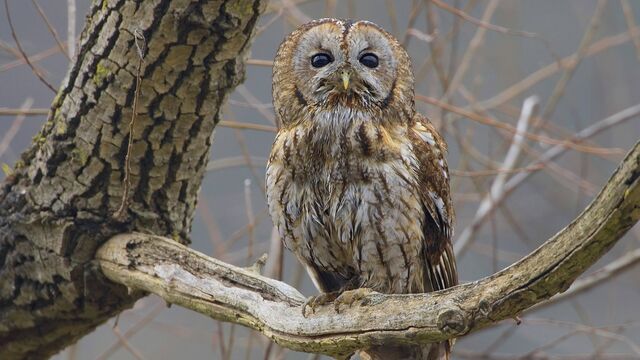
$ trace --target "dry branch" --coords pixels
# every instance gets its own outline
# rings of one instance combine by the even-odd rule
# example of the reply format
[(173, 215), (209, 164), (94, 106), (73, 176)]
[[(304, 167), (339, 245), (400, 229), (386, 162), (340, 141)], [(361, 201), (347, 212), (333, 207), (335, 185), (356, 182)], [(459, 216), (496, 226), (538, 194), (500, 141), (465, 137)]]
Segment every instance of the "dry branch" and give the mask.
[(637, 143), (621, 163), (609, 181), (590, 205), (570, 224), (529, 255), (506, 269), (486, 278), (433, 294), (393, 295), (372, 294), (366, 298), (364, 304), (347, 309), (338, 314), (330, 307), (322, 308), (307, 318), (302, 317), (301, 306), (305, 299), (298, 291), (286, 284), (219, 261), (165, 238), (137, 233), (118, 235), (101, 247), (97, 255), (102, 270), (109, 279), (134, 289), (155, 293), (166, 300), (221, 320), (244, 325), (259, 331), (280, 345), (296, 350), (323, 353), (336, 356), (373, 344), (424, 343), (465, 335), (504, 319), (513, 318), (525, 310), (567, 289), (573, 281), (618, 241), (640, 217), (640, 143)]

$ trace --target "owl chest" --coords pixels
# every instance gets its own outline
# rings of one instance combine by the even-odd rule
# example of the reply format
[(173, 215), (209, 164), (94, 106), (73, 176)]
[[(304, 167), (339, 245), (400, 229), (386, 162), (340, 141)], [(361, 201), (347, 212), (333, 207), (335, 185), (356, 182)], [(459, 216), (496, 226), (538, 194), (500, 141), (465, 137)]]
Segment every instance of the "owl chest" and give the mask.
[[(383, 190), (381, 180), (370, 178), (370, 174), (350, 174), (350, 170), (338, 165), (317, 169), (316, 176), (292, 181), (293, 186), (285, 190), (289, 192), (288, 196), (293, 205), (291, 216), (293, 232), (289, 240), (294, 248), (298, 248), (302, 257), (325, 268), (337, 267), (333, 270), (340, 272), (341, 268), (350, 267), (366, 226), (375, 221), (377, 207)], [(369, 173), (369, 169), (361, 169), (362, 172)]]
[(380, 239), (388, 235), (393, 239), (397, 237), (393, 230), (388, 227), (398, 216), (409, 216), (418, 206), (413, 198), (410, 170), (402, 159), (390, 156), (363, 158), (361, 151), (354, 147), (344, 146), (340, 155), (323, 156), (313, 149), (303, 149), (291, 156), (290, 161), (273, 162), (268, 171), (268, 182), (275, 184), (268, 187), (269, 197), (279, 201), (270, 200), (270, 210), (286, 246), (304, 259), (329, 269), (336, 267), (335, 271), (358, 267), (354, 262), (363, 251), (364, 242), (372, 238)]

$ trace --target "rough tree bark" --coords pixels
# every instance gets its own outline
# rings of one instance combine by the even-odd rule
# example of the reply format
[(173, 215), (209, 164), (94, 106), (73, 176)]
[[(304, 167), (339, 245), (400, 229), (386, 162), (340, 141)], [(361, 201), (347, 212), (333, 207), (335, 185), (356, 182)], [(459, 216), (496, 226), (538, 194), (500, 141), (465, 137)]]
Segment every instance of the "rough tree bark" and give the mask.
[[(126, 288), (106, 280), (95, 265), (94, 254), (100, 245), (117, 233), (136, 231), (166, 236), (187, 244), (198, 192), (207, 163), (213, 129), (220, 119), (219, 111), (226, 96), (243, 78), (245, 59), (258, 17), (265, 8), (266, 0), (104, 0), (93, 2), (77, 56), (53, 103), (46, 124), (0, 189), (0, 359), (45, 358), (59, 351), (127, 307), (144, 293), (137, 291), (128, 293)], [(130, 180), (125, 182), (125, 161), (129, 147), (129, 131), (139, 63), (142, 81), (130, 149)], [(125, 216), (117, 219), (114, 214), (122, 204), (124, 188), (128, 182), (130, 186)], [(137, 47), (133, 34), (141, 34), (146, 44), (139, 37)], [(145, 60), (140, 64), (139, 49)]]

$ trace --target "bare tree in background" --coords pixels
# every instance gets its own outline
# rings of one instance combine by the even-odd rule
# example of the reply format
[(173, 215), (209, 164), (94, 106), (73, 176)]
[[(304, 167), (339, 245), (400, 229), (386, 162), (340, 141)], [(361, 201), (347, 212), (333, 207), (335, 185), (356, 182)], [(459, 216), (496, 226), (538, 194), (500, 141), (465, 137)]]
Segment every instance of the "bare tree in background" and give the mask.
[[(247, 59), (252, 37), (282, 19), (294, 26), (323, 14), (305, 14), (303, 1), (204, 1), (94, 1), (77, 47), (73, 47), (73, 37), (63, 42), (37, 1), (31, 2), (57, 44), (41, 54), (28, 55), (11, 18), (14, 1), (4, 3), (14, 45), (0, 44), (15, 60), (1, 65), (0, 72), (27, 65), (40, 82), (56, 93), (50, 109), (33, 109), (29, 100), (19, 109), (0, 108), (0, 114), (17, 116), (0, 142), (0, 155), (6, 152), (27, 116), (47, 113), (47, 122), (14, 166), (3, 166), (7, 175), (0, 192), (0, 358), (44, 358), (61, 351), (148, 293), (219, 319), (252, 327), (287, 348), (341, 356), (371, 342), (434, 341), (470, 333), (514, 316), (554, 294), (563, 291), (625, 233), (640, 216), (638, 179), (640, 155), (636, 145), (592, 205), (574, 222), (529, 257), (500, 274), (433, 296), (398, 297), (373, 295), (368, 304), (338, 314), (327, 308), (305, 320), (299, 308), (305, 297), (291, 287), (259, 275), (263, 261), (248, 269), (235, 268), (177, 244), (187, 244), (197, 205), (209, 228), (216, 257), (250, 264), (267, 248), (270, 254), (263, 273), (279, 279), (283, 277), (283, 256), (278, 239), (256, 236), (265, 212), (254, 210), (254, 196), (259, 198), (263, 175), (254, 169), (264, 164), (264, 155), (254, 156), (242, 130), (274, 132), (275, 123), (259, 124), (220, 116), (228, 95), (243, 79), (246, 65), (269, 68), (270, 60)], [(476, 98), (469, 75), (488, 32), (539, 43), (542, 48), (550, 49), (549, 41), (533, 33), (492, 24), (500, 1), (411, 1), (409, 15), (397, 12), (398, 2), (386, 1), (391, 30), (409, 46), (429, 47), (429, 56), (422, 62), (414, 60), (416, 77), (431, 85), (417, 95), (438, 121), (458, 155), (455, 188), (460, 212), (456, 249), (460, 258), (470, 251), (491, 255), (493, 270), (498, 270), (498, 258), (517, 259), (523, 254), (509, 254), (494, 241), (487, 247), (475, 240), (486, 222), (495, 230), (494, 214), (501, 213), (525, 242), (528, 238), (504, 200), (535, 173), (545, 171), (560, 185), (593, 196), (599, 187), (554, 160), (567, 151), (621, 162), (624, 149), (602, 147), (589, 139), (598, 133), (639, 117), (640, 101), (575, 131), (564, 129), (551, 120), (580, 64), (586, 59), (624, 44), (640, 52), (640, 30), (636, 25), (633, 3), (598, 1), (574, 54), (562, 58), (552, 52), (553, 62), (483, 101)], [(238, 201), (246, 211), (247, 224), (223, 242), (205, 199), (197, 199), (204, 173), (237, 166), (246, 166), (249, 178)], [(240, 329), (220, 327), (212, 336), (222, 359), (240, 355), (273, 358), (283, 356), (283, 349), (252, 335), (239, 338)], [(635, 324), (618, 324), (603, 329), (590, 324), (572, 324), (572, 333), (589, 333), (596, 349), (589, 356), (600, 358), (614, 341), (628, 345), (628, 358), (640, 358), (640, 347), (620, 333)], [(559, 301), (603, 283), (640, 261), (640, 253), (635, 249), (610, 262), (598, 272), (577, 281), (571, 289), (551, 301)], [(122, 347), (137, 359), (145, 356), (128, 340), (149, 322), (166, 306), (161, 302), (125, 332), (113, 327), (117, 341), (97, 357), (106, 358)], [(232, 128), (242, 155), (208, 161), (215, 126)], [(566, 339), (562, 337), (518, 356), (497, 354), (501, 339), (479, 352), (457, 347), (455, 355), (462, 358), (536, 358)], [(38, 61), (59, 51), (73, 58), (68, 75), (57, 91)], [(240, 85), (232, 105), (250, 107), (268, 122), (273, 120), (267, 99)], [(597, 37), (605, 13), (615, 7), (622, 12), (626, 30), (618, 34)], [(558, 77), (544, 102), (531, 96), (521, 105), (518, 100), (536, 84), (554, 75)], [(472, 123), (489, 126), (493, 147), (488, 149), (473, 140), (480, 132)], [(335, 16), (337, 1), (322, 2), (326, 15)], [(466, 49), (462, 47), (462, 27), (472, 26)], [(248, 241), (234, 256), (230, 249), (243, 237)], [(353, 16), (356, 1), (347, 1), (347, 11)], [(75, 11), (75, 1), (68, 1), (70, 19)], [(261, 15), (266, 14), (264, 24), (256, 30)], [(444, 28), (442, 17), (453, 19)], [(426, 28), (416, 26), (422, 17)], [(400, 20), (409, 24), (401, 31)], [(461, 119), (474, 121), (461, 126)]]

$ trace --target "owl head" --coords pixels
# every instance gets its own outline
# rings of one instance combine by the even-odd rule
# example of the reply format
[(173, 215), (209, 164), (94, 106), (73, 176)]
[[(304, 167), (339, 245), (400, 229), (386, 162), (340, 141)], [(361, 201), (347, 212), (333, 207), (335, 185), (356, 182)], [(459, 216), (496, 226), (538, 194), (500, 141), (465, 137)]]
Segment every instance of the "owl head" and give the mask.
[(281, 122), (285, 124), (289, 121), (300, 118), (300, 112), (305, 112), (340, 107), (375, 112), (387, 110), (405, 111), (414, 109), (413, 78), (409, 56), (397, 40), (391, 35), (375, 24), (367, 21), (357, 21), (330, 19), (319, 19), (301, 26), (284, 40), (277, 53), (273, 70), (273, 89), (274, 105)]

